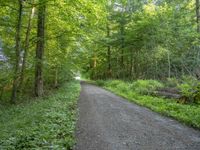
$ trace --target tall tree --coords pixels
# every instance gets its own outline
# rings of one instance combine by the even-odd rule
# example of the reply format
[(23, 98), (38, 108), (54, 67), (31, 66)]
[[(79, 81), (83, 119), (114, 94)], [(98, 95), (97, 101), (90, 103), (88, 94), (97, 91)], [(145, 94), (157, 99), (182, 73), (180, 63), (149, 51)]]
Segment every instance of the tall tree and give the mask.
[(197, 22), (197, 32), (200, 33), (200, 1), (198, 0), (196, 0), (196, 16), (197, 20), (196, 18)]
[(28, 55), (28, 51), (30, 43), (30, 35), (32, 27), (32, 20), (34, 16), (35, 12), (34, 0), (32, 5), (32, 7), (29, 15), (27, 29), (25, 38), (24, 53), (23, 52), (22, 66), (20, 76), (20, 83), (19, 83), (20, 85), (19, 86), (21, 91), (22, 85), (23, 87), (24, 78), (24, 74), (26, 67), (26, 63)]
[(42, 96), (44, 92), (43, 87), (43, 58), (44, 54), (45, 36), (45, 21), (46, 5), (45, 0), (40, 0), (39, 4), (38, 13), (38, 20), (37, 35), (37, 39), (36, 56), (35, 74), (35, 96)]
[(15, 103), (16, 101), (17, 95), (18, 81), (20, 69), (20, 46), (21, 40), (20, 36), (22, 23), (22, 19), (23, 3), (22, 5), (23, 1), (22, 0), (18, 0), (18, 14), (17, 21), (16, 34), (16, 38), (15, 53), (16, 57), (15, 55), (15, 68), (14, 70), (13, 85), (11, 99), (11, 103)]
[[(109, 43), (108, 42), (107, 51), (107, 59), (108, 65), (107, 72), (107, 76), (109, 79), (112, 75), (111, 64), (111, 47)], [(109, 23), (107, 23), (107, 38), (110, 38), (111, 32), (110, 34), (111, 31), (110, 30)]]

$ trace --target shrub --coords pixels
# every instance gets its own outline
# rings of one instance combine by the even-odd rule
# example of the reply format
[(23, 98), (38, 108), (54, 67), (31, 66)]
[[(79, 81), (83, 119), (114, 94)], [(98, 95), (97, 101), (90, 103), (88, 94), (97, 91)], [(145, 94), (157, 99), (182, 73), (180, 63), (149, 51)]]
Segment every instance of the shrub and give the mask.
[(165, 82), (165, 86), (170, 87), (174, 88), (172, 87), (178, 87), (176, 86), (180, 83), (179, 82), (176, 78), (167, 78), (167, 81)]
[(109, 81), (104, 81), (104, 86), (108, 87), (115, 88), (119, 91), (126, 93), (131, 90), (130, 85), (130, 83), (120, 80), (107, 80)]
[(132, 90), (134, 90), (136, 93), (150, 95), (148, 94), (152, 94), (156, 89), (163, 88), (164, 86), (161, 82), (154, 80), (138, 80), (134, 82), (133, 82), (131, 86)]
[(116, 88), (121, 91), (121, 92), (126, 93), (129, 91), (130, 91), (130, 84), (126, 82), (122, 81), (117, 85), (117, 87)]
[(118, 80), (109, 80), (107, 81), (108, 85), (108, 86), (112, 87), (116, 87), (124, 81)]
[(199, 99), (200, 97), (200, 83), (196, 78), (189, 76), (186, 76), (182, 77), (180, 85), (179, 83), (178, 86), (177, 86), (179, 90), (180, 90), (182, 94), (185, 97), (187, 104), (188, 102), (191, 103), (200, 101)]
[(101, 80), (97, 80), (95, 83), (99, 86), (104, 86), (105, 85), (105, 81)]

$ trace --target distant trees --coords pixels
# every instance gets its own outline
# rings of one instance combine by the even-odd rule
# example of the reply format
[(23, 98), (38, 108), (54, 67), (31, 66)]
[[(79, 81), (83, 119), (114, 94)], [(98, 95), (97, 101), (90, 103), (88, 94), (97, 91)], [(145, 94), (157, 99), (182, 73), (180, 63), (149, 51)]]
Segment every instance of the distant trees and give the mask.
[[(169, 1), (165, 0), (161, 1), (133, 1), (125, 0), (123, 1), (112, 1), (113, 9), (107, 9), (107, 13), (109, 14), (109, 31), (107, 24), (104, 24), (102, 30), (107, 31), (107, 35), (99, 33), (103, 36), (96, 36), (96, 41), (103, 41), (97, 43), (91, 44), (91, 51), (88, 50), (88, 53), (92, 53), (94, 45), (99, 48), (95, 51), (97, 59), (97, 65), (95, 69), (89, 69), (88, 73), (92, 78), (97, 79), (97, 78), (102, 79), (110, 78), (110, 76), (106, 73), (109, 67), (112, 66), (112, 78), (131, 79), (163, 79), (176, 77), (177, 79), (183, 75), (190, 75), (195, 76), (195, 71), (199, 64), (199, 51), (197, 47), (199, 46), (198, 38), (199, 36), (196, 31), (196, 22), (199, 27), (199, 0), (193, 1)], [(111, 56), (109, 56), (109, 48), (112, 47)], [(197, 22), (194, 17), (196, 7)], [(89, 57), (88, 64), (92, 58)]]

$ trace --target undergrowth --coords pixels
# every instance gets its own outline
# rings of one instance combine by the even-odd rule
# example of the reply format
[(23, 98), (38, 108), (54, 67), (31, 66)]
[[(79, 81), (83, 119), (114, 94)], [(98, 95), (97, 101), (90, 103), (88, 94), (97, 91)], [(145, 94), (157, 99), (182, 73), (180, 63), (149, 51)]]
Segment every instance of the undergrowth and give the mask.
[(101, 81), (97, 81), (94, 83), (105, 88), (127, 99), (131, 102), (134, 102), (142, 106), (148, 107), (149, 108), (154, 111), (158, 112), (164, 115), (172, 117), (186, 124), (196, 128), (200, 128), (200, 105), (198, 104), (180, 104), (176, 102), (176, 100), (160, 98), (149, 95), (148, 94), (148, 88), (153, 89), (163, 87), (163, 85), (157, 81), (151, 81), (145, 80), (141, 81), (141, 80), (138, 81), (128, 82), (117, 80), (111, 80), (105, 81), (99, 80)]
[(66, 84), (58, 90), (48, 96), (44, 98), (39, 98), (34, 100), (27, 103), (21, 104), (16, 106), (6, 107), (1, 106), (0, 115), (0, 149), (12, 150), (31, 149), (72, 149), (75, 142), (74, 135), (75, 125), (77, 114), (77, 99), (79, 95), (80, 88), (80, 84), (74, 81)]

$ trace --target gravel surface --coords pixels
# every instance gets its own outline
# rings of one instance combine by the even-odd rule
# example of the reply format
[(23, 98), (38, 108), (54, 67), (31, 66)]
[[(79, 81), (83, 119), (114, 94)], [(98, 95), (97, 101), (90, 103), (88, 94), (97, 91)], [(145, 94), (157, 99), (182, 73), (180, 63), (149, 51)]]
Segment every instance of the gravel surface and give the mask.
[(129, 102), (128, 101), (109, 92), (101, 88), (86, 83), (82, 83), (82, 90), (81, 92), (78, 107), (79, 105), (79, 118), (76, 131), (77, 143), (74, 150), (200, 150), (200, 131), (198, 131), (181, 124), (174, 120), (160, 115), (148, 109)]

